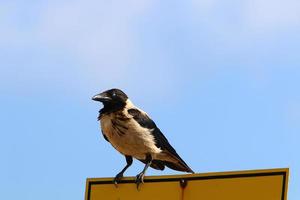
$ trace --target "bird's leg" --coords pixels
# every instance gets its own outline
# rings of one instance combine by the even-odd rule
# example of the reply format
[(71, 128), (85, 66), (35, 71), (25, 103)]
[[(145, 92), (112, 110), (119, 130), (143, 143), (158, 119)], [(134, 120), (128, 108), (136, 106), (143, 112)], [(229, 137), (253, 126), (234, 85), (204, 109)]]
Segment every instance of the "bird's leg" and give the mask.
[(131, 165), (133, 161), (132, 156), (125, 156), (127, 164), (126, 165), (121, 171), (122, 172), (120, 172), (115, 176), (114, 181), (115, 186), (117, 187), (118, 182), (120, 181), (123, 176), (124, 172), (126, 171), (129, 166), (131, 166)]
[(151, 164), (152, 162), (152, 158), (150, 154), (147, 154), (146, 157), (146, 164), (144, 168), (141, 173), (139, 173), (136, 177), (136, 181), (137, 189), (139, 189), (139, 185), (145, 181), (143, 181), (145, 174), (145, 173), (147, 169)]

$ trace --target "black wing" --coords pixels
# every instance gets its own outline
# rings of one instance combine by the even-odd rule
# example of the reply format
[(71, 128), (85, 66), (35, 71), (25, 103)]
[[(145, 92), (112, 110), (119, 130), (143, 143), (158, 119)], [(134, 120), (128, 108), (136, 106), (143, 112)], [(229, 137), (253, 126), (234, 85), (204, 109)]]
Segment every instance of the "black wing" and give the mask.
[(142, 127), (150, 129), (153, 129), (152, 133), (154, 137), (156, 144), (156, 146), (168, 154), (176, 160), (179, 162), (177, 163), (171, 163), (169, 162), (163, 161), (165, 165), (172, 169), (178, 170), (180, 171), (193, 172), (183, 160), (177, 153), (174, 148), (170, 145), (167, 139), (153, 121), (148, 116), (137, 109), (129, 109), (128, 112)]
[(103, 136), (106, 141), (109, 142), (109, 141), (105, 134), (102, 133)]

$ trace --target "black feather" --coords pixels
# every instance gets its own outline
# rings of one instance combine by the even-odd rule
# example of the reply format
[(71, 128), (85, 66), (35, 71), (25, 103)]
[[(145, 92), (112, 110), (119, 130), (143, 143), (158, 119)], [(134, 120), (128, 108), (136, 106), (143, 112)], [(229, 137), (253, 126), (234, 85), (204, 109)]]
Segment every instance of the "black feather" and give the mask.
[(102, 134), (104, 138), (108, 143), (109, 141), (105, 134)]
[(150, 129), (156, 128), (156, 125), (155, 124), (148, 116), (144, 114), (140, 111), (137, 109), (133, 108), (128, 110), (128, 113), (133, 116), (133, 117), (142, 127)]
[(166, 161), (164, 161), (164, 163), (168, 168), (179, 171), (182, 171), (194, 173), (192, 170), (188, 169), (184, 166), (181, 166), (181, 165)]
[[(159, 160), (152, 160), (152, 162), (150, 166), (151, 167), (158, 170), (164, 170), (165, 166), (164, 162)], [(144, 160), (138, 160), (144, 163), (144, 164), (148, 163)]]
[(178, 163), (169, 164), (169, 163), (166, 164), (169, 168), (181, 171), (193, 172), (183, 160), (177, 153), (175, 149), (171, 146), (167, 139), (153, 121), (148, 116), (137, 109), (129, 109), (128, 112), (142, 127), (150, 129), (153, 129), (152, 134), (153, 135), (155, 140), (156, 146), (167, 153), (172, 157), (178, 161)]

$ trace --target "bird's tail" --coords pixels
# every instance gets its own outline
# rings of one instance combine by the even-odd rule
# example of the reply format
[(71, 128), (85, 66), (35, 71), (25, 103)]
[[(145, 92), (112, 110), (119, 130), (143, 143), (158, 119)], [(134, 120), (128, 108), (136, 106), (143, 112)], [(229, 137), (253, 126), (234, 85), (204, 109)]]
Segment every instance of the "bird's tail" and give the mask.
[(171, 159), (167, 161), (163, 161), (166, 166), (174, 170), (187, 172), (191, 173), (195, 173), (194, 172), (183, 160), (177, 153), (171, 153), (167, 151), (164, 151), (165, 154), (170, 158), (171, 158)]

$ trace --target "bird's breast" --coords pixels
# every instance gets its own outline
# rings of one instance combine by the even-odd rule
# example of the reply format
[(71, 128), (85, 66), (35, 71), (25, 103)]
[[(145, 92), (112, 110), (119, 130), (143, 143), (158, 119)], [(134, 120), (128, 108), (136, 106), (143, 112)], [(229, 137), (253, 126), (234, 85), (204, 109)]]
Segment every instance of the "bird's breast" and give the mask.
[(149, 153), (154, 157), (158, 153), (162, 151), (155, 145), (154, 138), (151, 133), (151, 130), (141, 127), (134, 119), (130, 118), (126, 120), (119, 120), (111, 115), (103, 115), (100, 121), (101, 123), (101, 128), (103, 133), (108, 139), (114, 148), (124, 155), (129, 155), (134, 157), (138, 159), (145, 159), (145, 155)]
[(109, 115), (105, 115), (103, 116), (102, 116), (100, 121), (102, 133), (109, 139), (111, 138), (113, 134), (112, 130), (111, 117), (107, 116)]

